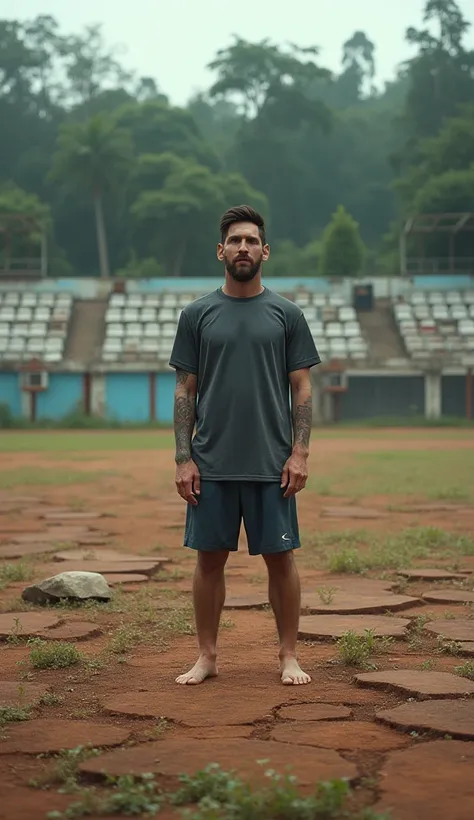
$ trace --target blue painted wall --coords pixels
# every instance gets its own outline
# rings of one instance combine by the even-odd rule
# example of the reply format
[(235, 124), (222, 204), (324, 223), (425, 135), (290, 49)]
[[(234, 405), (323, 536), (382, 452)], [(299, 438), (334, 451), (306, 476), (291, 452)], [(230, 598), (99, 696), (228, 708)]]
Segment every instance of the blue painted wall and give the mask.
[(18, 373), (0, 372), (0, 404), (6, 404), (13, 415), (17, 417), (21, 416), (21, 392)]
[(38, 393), (36, 403), (36, 413), (37, 419), (45, 418), (60, 419), (75, 409), (80, 405), (82, 408), (83, 396), (83, 375), (75, 373), (50, 373), (49, 378), (49, 384), (47, 390)]
[(107, 373), (105, 379), (105, 400), (107, 417), (114, 418), (121, 421), (140, 422), (148, 422), (150, 418), (150, 401), (149, 388), (150, 382), (148, 373)]
[(157, 374), (155, 384), (155, 398), (156, 420), (162, 423), (171, 423), (173, 420), (174, 394), (176, 379), (174, 372)]

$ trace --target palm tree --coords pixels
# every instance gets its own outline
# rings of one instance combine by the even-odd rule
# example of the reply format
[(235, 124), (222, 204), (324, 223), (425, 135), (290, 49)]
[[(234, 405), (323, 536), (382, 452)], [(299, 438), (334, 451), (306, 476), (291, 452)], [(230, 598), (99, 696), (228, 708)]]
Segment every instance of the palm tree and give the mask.
[(131, 143), (128, 132), (117, 127), (113, 119), (100, 113), (83, 123), (66, 124), (61, 127), (50, 177), (59, 182), (65, 187), (74, 191), (81, 189), (89, 191), (93, 199), (95, 215), (100, 271), (101, 277), (109, 277), (108, 246), (103, 207), (104, 194), (123, 185), (130, 169), (132, 154)]

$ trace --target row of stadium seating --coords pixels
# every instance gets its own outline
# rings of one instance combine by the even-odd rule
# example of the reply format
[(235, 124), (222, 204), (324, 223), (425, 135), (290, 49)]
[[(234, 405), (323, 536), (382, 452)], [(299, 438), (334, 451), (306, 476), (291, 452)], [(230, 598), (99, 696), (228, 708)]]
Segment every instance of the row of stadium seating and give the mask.
[(394, 300), (393, 310), (396, 323), (407, 352), (412, 359), (420, 362), (435, 357), (456, 359), (465, 354), (474, 353), (474, 291), (450, 291), (445, 294), (440, 292), (414, 291), (406, 301)]
[(68, 293), (44, 293), (9, 291), (0, 295), (0, 359), (10, 362), (39, 358), (51, 364), (58, 363), (62, 360), (74, 298)]

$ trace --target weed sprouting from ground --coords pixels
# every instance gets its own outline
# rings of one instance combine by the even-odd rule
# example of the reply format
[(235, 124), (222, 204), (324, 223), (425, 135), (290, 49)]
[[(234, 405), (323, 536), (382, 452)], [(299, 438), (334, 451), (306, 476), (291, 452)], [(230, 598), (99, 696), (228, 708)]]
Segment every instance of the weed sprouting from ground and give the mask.
[(326, 605), (330, 605), (333, 601), (334, 595), (338, 588), (332, 587), (328, 587), (324, 586), (317, 588), (317, 592), (319, 596), (322, 603)]
[(2, 589), (10, 583), (27, 581), (31, 579), (33, 575), (33, 569), (31, 565), (23, 562), (17, 563), (7, 563), (0, 566), (0, 590)]
[(30, 704), (23, 706), (0, 706), (0, 729), (6, 724), (12, 722), (20, 722), (29, 720), (32, 717)]
[(83, 655), (74, 644), (60, 641), (44, 641), (40, 639), (29, 640), (30, 652), (30, 662), (33, 667), (37, 669), (56, 669), (69, 667), (80, 663), (83, 659)]
[(474, 680), (474, 662), (466, 661), (465, 663), (454, 668), (455, 673), (470, 680)]
[(375, 654), (381, 654), (389, 651), (393, 643), (393, 638), (389, 637), (376, 637), (373, 630), (365, 630), (365, 635), (358, 635), (354, 632), (350, 630), (342, 635), (336, 642), (337, 647), (341, 661), (348, 666), (366, 668), (369, 664), (369, 658)]
[(36, 778), (30, 780), (29, 785), (36, 788), (46, 788), (52, 786), (61, 786), (60, 792), (71, 792), (78, 789), (79, 764), (92, 757), (100, 754), (100, 750), (89, 747), (81, 746), (75, 748), (64, 750), (56, 756), (52, 765), (48, 771)]
[[(180, 807), (194, 805), (193, 809), (184, 809), (184, 816), (197, 820), (308, 820), (337, 820), (343, 818), (356, 820), (389, 820), (389, 814), (376, 814), (371, 810), (351, 811), (349, 807), (351, 792), (349, 784), (343, 779), (318, 783), (312, 795), (302, 796), (299, 791), (296, 778), (289, 774), (281, 775), (270, 769), (265, 772), (267, 785), (256, 789), (246, 783), (234, 772), (224, 772), (217, 764), (211, 764), (193, 776), (182, 776), (180, 788), (174, 793), (161, 792), (152, 774), (144, 774), (139, 782), (131, 776), (107, 779), (108, 791), (102, 791), (92, 788), (82, 790), (79, 799), (70, 805), (66, 812), (52, 812), (48, 814), (49, 820), (82, 817), (86, 815), (142, 815), (155, 816), (163, 805), (170, 805)], [(261, 766), (268, 761), (258, 761)]]

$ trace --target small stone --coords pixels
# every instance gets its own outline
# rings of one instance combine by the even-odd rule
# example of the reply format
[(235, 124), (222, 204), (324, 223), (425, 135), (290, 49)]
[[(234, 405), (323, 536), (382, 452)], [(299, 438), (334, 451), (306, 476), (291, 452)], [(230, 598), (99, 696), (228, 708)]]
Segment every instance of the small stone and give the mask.
[(474, 683), (459, 676), (445, 672), (439, 672), (408, 670), (386, 670), (359, 674), (355, 676), (356, 681), (361, 685), (370, 687), (392, 689), (414, 697), (423, 699), (428, 697), (445, 698), (462, 697), (468, 694), (474, 694)]
[(377, 814), (390, 810), (390, 816), (397, 820), (456, 820), (469, 820), (473, 817), (474, 795), (474, 779), (471, 773), (474, 769), (474, 744), (456, 740), (450, 741), (439, 740), (415, 745), (405, 750), (393, 752), (383, 764), (379, 785), (381, 792), (381, 799), (372, 809)]
[(340, 507), (332, 507), (324, 508), (321, 512), (322, 517), (351, 519), (364, 520), (378, 519), (386, 517), (386, 513), (380, 510), (370, 509), (358, 506), (342, 506)]
[(376, 719), (380, 721), (404, 730), (419, 730), (434, 731), (450, 735), (454, 738), (470, 740), (474, 738), (474, 702), (471, 698), (463, 700), (432, 700), (406, 703), (393, 709), (381, 711), (376, 714)]
[(35, 683), (24, 681), (19, 682), (15, 681), (0, 681), (0, 707), (21, 706), (32, 705), (48, 692), (48, 685), (40, 683)]
[(430, 602), (447, 604), (456, 603), (474, 603), (474, 592), (470, 592), (466, 590), (450, 589), (444, 589), (442, 590), (433, 590), (428, 592), (423, 595), (424, 600)]
[(8, 739), (3, 741), (0, 745), (0, 755), (5, 755), (22, 753), (24, 754), (57, 753), (65, 749), (74, 749), (80, 746), (98, 747), (103, 746), (116, 746), (125, 742), (130, 737), (130, 731), (107, 724), (93, 723), (95, 722), (55, 719), (39, 719), (23, 723), (11, 724), (8, 728)]
[(44, 630), (54, 627), (59, 625), (61, 620), (57, 615), (44, 612), (20, 612), (16, 613), (0, 614), (0, 639), (5, 639), (13, 636), (21, 638), (26, 638), (36, 636)]
[(255, 592), (256, 593), (250, 593), (246, 595), (231, 595), (227, 596), (224, 607), (226, 609), (259, 609), (263, 608), (269, 604), (268, 596), (267, 594)]
[(300, 617), (299, 639), (339, 638), (346, 632), (351, 631), (360, 636), (365, 635), (367, 630), (373, 630), (376, 636), (404, 637), (409, 624), (408, 620), (399, 618), (370, 615), (312, 615)]
[[(136, 747), (104, 754), (87, 760), (80, 764), (79, 769), (85, 774), (119, 776), (126, 774), (141, 776), (145, 772), (167, 777), (178, 777), (182, 774), (192, 775), (212, 762), (219, 765), (224, 771), (237, 770), (238, 775), (252, 784), (266, 782), (265, 771), (270, 768), (282, 774), (286, 773), (289, 763), (288, 748), (283, 744), (272, 741), (233, 738), (204, 740), (191, 738), (177, 738), (142, 744)], [(353, 781), (358, 775), (355, 764), (345, 760), (333, 750), (322, 750), (296, 746), (292, 751), (291, 760), (292, 773), (302, 786), (313, 786), (315, 782), (345, 778)], [(269, 761), (263, 766), (257, 764), (259, 760)]]
[(101, 601), (111, 600), (111, 591), (105, 579), (101, 574), (94, 572), (73, 571), (71, 572), (63, 572), (25, 588), (22, 594), (23, 600), (36, 604), (55, 603), (64, 599), (88, 600), (93, 599)]
[(458, 641), (474, 642), (474, 621), (466, 618), (463, 619), (446, 619), (434, 620), (424, 625), (425, 631), (439, 635), (449, 640)]
[(352, 716), (352, 711), (346, 707), (325, 703), (306, 703), (282, 707), (278, 713), (281, 718), (305, 722), (310, 721), (341, 720)]
[(447, 570), (431, 568), (416, 568), (414, 569), (400, 570), (397, 574), (412, 580), (444, 580), (461, 579), (465, 578), (465, 574), (454, 572)]
[(307, 722), (303, 725), (279, 725), (273, 729), (271, 735), (274, 740), (281, 742), (306, 746), (314, 746), (325, 749), (348, 750), (385, 751), (407, 745), (407, 739), (393, 731), (384, 728), (370, 722), (353, 721), (349, 722), (316, 721), (313, 723)]

